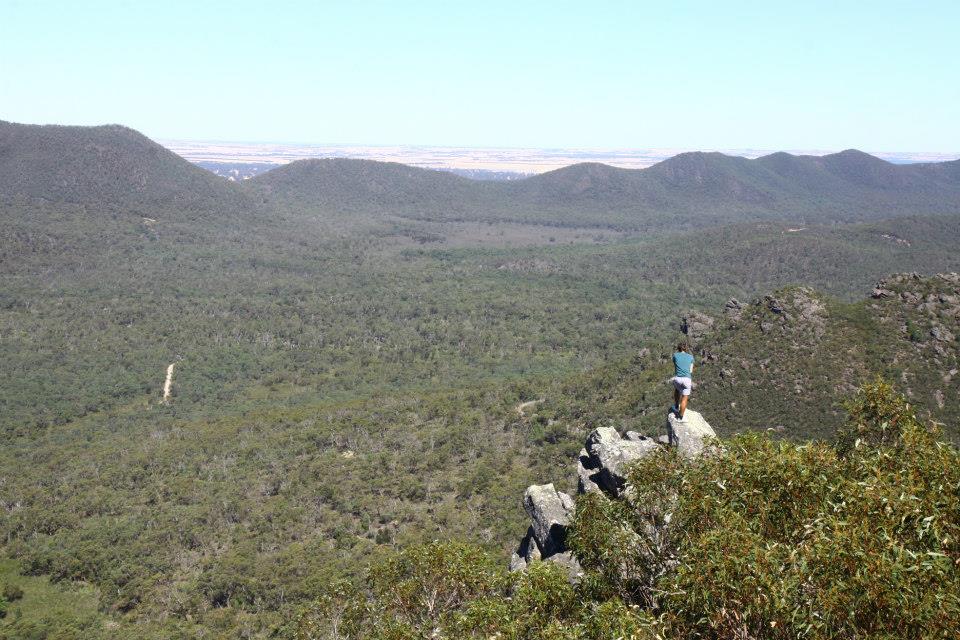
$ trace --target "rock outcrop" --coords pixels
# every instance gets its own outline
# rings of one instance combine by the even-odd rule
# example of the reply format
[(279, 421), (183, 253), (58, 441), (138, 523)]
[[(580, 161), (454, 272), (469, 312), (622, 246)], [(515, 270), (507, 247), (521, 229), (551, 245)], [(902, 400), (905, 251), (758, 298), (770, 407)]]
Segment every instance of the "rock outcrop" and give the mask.
[(594, 490), (601, 489), (612, 495), (619, 495), (626, 483), (625, 471), (628, 465), (657, 449), (659, 445), (653, 440), (632, 432), (623, 437), (612, 427), (601, 427), (592, 432), (579, 456), (578, 467), (579, 492), (583, 493)]
[[(656, 440), (631, 431), (622, 436), (614, 427), (601, 427), (592, 431), (579, 455), (577, 464), (578, 494), (598, 492), (615, 499), (628, 490), (627, 472), (630, 465), (665, 446), (675, 447), (684, 458), (693, 459), (705, 453), (709, 440), (717, 437), (714, 431), (700, 413), (688, 409), (682, 421), (671, 413), (666, 418), (666, 435)], [(559, 491), (551, 484), (532, 485), (525, 491), (523, 505), (532, 522), (517, 550), (511, 556), (510, 570), (523, 570), (535, 561), (550, 561), (566, 567), (572, 580), (577, 580), (583, 571), (566, 546), (567, 530), (573, 518), (575, 506), (574, 499), (569, 495)]]
[(692, 341), (697, 341), (711, 330), (715, 320), (709, 315), (696, 311), (692, 311), (682, 318), (680, 330)]
[(573, 577), (582, 573), (578, 563), (569, 553), (566, 547), (566, 531), (573, 515), (574, 501), (570, 495), (556, 490), (553, 483), (542, 485), (531, 485), (526, 491), (524, 497), (524, 507), (531, 520), (531, 524), (517, 551), (513, 555), (511, 561), (511, 570), (523, 569), (531, 563), (541, 559), (547, 559), (567, 566)]
[(709, 440), (716, 438), (716, 433), (699, 412), (687, 409), (682, 420), (672, 413), (667, 416), (667, 430), (670, 445), (676, 448), (680, 454), (686, 458), (693, 459), (703, 454)]

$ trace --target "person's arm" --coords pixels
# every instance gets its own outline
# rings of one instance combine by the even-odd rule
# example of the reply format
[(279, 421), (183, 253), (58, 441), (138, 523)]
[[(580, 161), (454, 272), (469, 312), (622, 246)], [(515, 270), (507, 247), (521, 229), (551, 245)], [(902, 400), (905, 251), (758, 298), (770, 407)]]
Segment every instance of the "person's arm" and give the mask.
[(692, 376), (694, 369), (694, 364), (692, 361), (690, 365), (690, 370), (691, 376)]

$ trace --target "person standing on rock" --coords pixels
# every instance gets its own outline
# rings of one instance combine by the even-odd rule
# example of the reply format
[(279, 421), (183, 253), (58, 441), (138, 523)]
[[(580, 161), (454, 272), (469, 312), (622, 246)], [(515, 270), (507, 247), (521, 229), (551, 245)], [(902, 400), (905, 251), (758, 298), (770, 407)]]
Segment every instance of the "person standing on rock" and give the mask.
[(671, 380), (674, 388), (674, 404), (671, 410), (679, 419), (683, 421), (692, 388), (692, 374), (694, 366), (694, 358), (685, 342), (677, 344), (677, 351), (673, 354), (674, 376)]

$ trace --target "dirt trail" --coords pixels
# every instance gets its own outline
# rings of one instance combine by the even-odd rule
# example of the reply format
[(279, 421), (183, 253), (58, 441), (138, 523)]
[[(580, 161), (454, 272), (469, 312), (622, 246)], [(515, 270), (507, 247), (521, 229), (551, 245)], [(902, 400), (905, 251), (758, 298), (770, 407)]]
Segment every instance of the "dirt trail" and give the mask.
[(174, 362), (167, 367), (166, 373), (166, 377), (163, 389), (163, 404), (169, 404), (171, 399), (173, 373), (175, 366)]
[(521, 403), (516, 406), (515, 409), (520, 416), (524, 416), (526, 409), (534, 407), (539, 404), (544, 402), (544, 399), (539, 399)]

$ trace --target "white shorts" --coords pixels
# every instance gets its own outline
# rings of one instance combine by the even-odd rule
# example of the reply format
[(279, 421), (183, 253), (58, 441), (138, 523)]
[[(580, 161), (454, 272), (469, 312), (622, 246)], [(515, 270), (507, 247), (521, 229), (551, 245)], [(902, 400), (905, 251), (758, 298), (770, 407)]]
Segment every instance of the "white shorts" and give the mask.
[(692, 379), (689, 377), (673, 377), (671, 380), (676, 390), (681, 392), (682, 396), (690, 396), (692, 388)]

